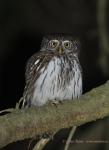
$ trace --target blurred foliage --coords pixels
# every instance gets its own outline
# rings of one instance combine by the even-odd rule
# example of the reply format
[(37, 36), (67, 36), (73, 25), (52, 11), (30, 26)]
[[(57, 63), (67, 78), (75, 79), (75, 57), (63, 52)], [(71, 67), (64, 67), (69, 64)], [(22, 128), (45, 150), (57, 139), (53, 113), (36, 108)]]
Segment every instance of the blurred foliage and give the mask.
[(109, 75), (109, 38), (107, 26), (107, 11), (108, 1), (106, 0), (99, 0), (98, 2), (97, 9), (98, 7), (98, 12), (97, 17), (98, 23), (99, 37), (100, 53), (100, 64), (102, 71), (105, 75)]

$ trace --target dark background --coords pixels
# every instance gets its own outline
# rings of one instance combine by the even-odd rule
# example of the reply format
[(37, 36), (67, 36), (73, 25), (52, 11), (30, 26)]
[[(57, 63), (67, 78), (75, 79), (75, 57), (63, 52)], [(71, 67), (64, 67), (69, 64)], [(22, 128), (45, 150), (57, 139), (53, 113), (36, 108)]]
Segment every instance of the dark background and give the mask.
[[(92, 1), (84, 0), (21, 0), (1, 0), (0, 3), (0, 110), (5, 109), (10, 107), (14, 107), (16, 103), (22, 95), (25, 83), (24, 75), (25, 71), (25, 65), (29, 57), (33, 54), (40, 49), (40, 43), (43, 35), (50, 33), (68, 33), (73, 35), (80, 39), (81, 43), (81, 47), (80, 60), (83, 70), (83, 78), (84, 92), (88, 91), (97, 86), (105, 82), (109, 78), (109, 74), (104, 74), (101, 67), (99, 63), (100, 49), (99, 34), (97, 20), (97, 4), (98, 0), (90, 0)], [(83, 125), (78, 132), (80, 136), (81, 129), (88, 130), (90, 126), (94, 126), (92, 122), (92, 125), (89, 124), (84, 127)], [(100, 123), (103, 125), (105, 121), (98, 121), (97, 123), (100, 127)], [(105, 128), (102, 126), (103, 130)], [(107, 119), (106, 122), (107, 125)]]

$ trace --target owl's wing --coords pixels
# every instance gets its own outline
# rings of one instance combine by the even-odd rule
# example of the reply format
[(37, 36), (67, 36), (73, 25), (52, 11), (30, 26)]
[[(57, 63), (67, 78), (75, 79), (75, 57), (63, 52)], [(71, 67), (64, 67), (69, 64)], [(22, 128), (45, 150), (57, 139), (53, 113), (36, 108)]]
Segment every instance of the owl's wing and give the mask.
[(26, 84), (31, 81), (31, 78), (32, 80), (34, 76), (36, 79), (39, 75), (40, 71), (44, 66), (46, 70), (47, 65), (54, 55), (54, 53), (49, 51), (50, 52), (46, 51), (44, 51), (40, 52), (42, 51), (38, 52), (31, 56), (29, 60), (28, 59), (26, 67), (25, 76)]
[(37, 52), (39, 53), (36, 53), (30, 57), (30, 58), (27, 62), (26, 66), (25, 77), (26, 84), (30, 82), (30, 80), (34, 78), (36, 76), (38, 76), (40, 70), (44, 64), (45, 61), (47, 56), (46, 53), (42, 52)]
[(47, 65), (51, 59), (53, 55), (53, 53), (42, 51), (44, 52), (40, 52), (36, 53), (32, 56), (30, 58), (27, 62), (25, 74), (25, 81), (26, 83), (23, 95), (24, 99), (23, 106), (27, 103), (28, 103), (30, 98), (32, 94), (34, 89), (34, 85), (37, 79), (40, 75), (41, 72), (39, 71), (44, 67), (46, 70)]
[(54, 53), (45, 51), (41, 52), (36, 53), (30, 57), (30, 58), (27, 62), (25, 74), (25, 83), (26, 81), (25, 91), (26, 91), (30, 90), (32, 86), (39, 76), (40, 74), (40, 70), (44, 67), (46, 70), (47, 65), (54, 55)]
[(40, 63), (40, 55), (42, 54), (38, 53), (35, 53), (35, 54), (31, 56), (27, 62), (26, 66), (25, 77), (25, 82), (28, 83), (32, 77), (32, 76), (34, 72), (35, 69), (36, 71)]

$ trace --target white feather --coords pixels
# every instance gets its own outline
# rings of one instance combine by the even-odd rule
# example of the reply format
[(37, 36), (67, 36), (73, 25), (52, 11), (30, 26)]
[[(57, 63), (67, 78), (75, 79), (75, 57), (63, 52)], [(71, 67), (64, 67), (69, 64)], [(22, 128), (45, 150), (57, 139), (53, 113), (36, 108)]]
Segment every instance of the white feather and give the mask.
[(36, 60), (34, 64), (36, 65), (39, 61), (39, 58), (37, 61)]

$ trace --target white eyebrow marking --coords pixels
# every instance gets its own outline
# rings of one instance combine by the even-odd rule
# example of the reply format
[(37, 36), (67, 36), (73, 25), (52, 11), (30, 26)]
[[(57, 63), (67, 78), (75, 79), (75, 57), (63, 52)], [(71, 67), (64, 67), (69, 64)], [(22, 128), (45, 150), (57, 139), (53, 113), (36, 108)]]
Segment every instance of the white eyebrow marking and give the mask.
[(69, 40), (64, 40), (63, 43), (70, 42), (72, 41)]

